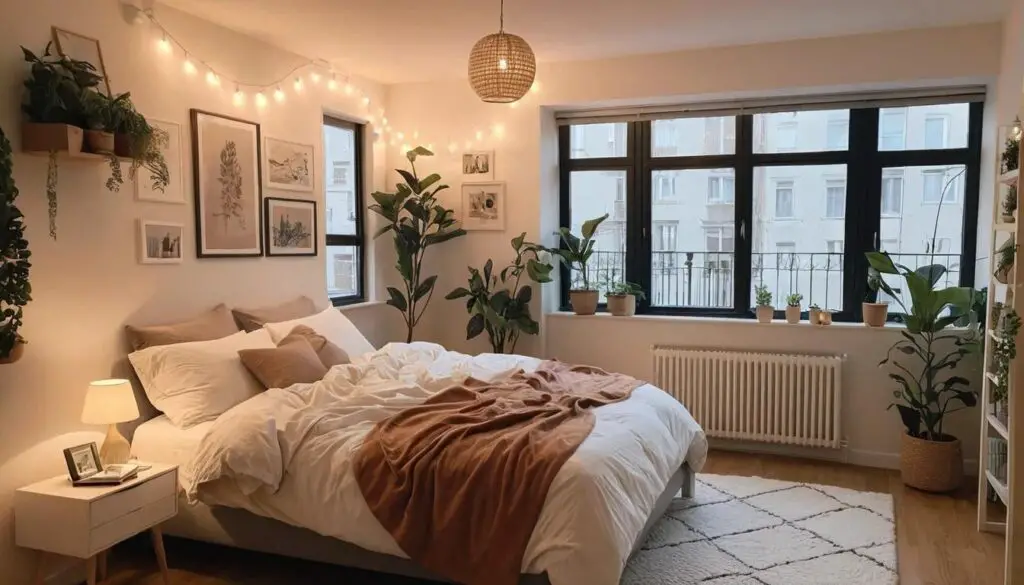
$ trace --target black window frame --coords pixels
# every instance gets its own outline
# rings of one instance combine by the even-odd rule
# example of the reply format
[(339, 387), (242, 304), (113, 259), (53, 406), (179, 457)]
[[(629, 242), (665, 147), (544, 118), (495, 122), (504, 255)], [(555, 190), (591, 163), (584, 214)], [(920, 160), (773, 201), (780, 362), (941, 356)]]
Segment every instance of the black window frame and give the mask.
[[(973, 100), (969, 105), (968, 137), (966, 147), (922, 150), (883, 150), (879, 149), (880, 107), (849, 109), (847, 150), (800, 152), (753, 153), (754, 113), (736, 114), (735, 154), (653, 157), (652, 120), (606, 120), (626, 124), (626, 149), (624, 157), (571, 158), (571, 124), (559, 125), (560, 226), (571, 226), (571, 176), (577, 171), (626, 171), (626, 239), (625, 278), (642, 286), (648, 298), (637, 302), (638, 314), (747, 318), (753, 318), (751, 287), (752, 246), (746, 232), (752, 221), (754, 169), (762, 166), (846, 165), (846, 191), (842, 269), (843, 279), (843, 311), (833, 314), (836, 321), (857, 321), (861, 319), (861, 302), (866, 297), (867, 263), (863, 251), (877, 249), (881, 222), (881, 203), (884, 168), (898, 167), (963, 165), (963, 211), (960, 286), (974, 287), (983, 119), (983, 102)], [(651, 268), (655, 226), (652, 218), (653, 171), (734, 168), (734, 217), (733, 308), (663, 307), (651, 306)], [(561, 310), (569, 310), (570, 271), (562, 264)], [(899, 104), (906, 107), (938, 103), (933, 101)], [(954, 98), (945, 103), (965, 103)]]
[[(326, 247), (335, 246), (345, 246), (354, 247), (357, 251), (358, 260), (357, 293), (353, 295), (329, 295), (333, 306), (342, 306), (365, 302), (366, 298), (366, 247), (364, 235), (365, 213), (363, 186), (363, 171), (364, 125), (325, 114), (323, 118), (323, 125), (352, 131), (354, 135), (353, 154), (353, 165), (355, 208), (355, 234), (330, 234), (325, 226), (326, 241), (325, 246), (325, 272), (327, 262), (332, 261)], [(331, 178), (326, 175), (327, 163), (325, 151), (324, 158), (324, 202), (325, 215), (327, 207), (326, 201), (328, 182)]]

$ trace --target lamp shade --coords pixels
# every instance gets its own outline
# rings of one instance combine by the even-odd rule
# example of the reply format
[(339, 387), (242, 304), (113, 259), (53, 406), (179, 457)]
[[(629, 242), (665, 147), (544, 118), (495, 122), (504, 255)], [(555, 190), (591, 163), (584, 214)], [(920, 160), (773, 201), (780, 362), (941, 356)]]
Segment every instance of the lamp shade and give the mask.
[(511, 103), (519, 100), (529, 91), (534, 81), (536, 72), (536, 58), (529, 44), (522, 37), (502, 31), (484, 37), (475, 44), (470, 54), (468, 69), (471, 86), (477, 95), (485, 102), (498, 103)]
[(86, 395), (82, 413), (82, 422), (89, 424), (111, 424), (130, 421), (139, 418), (139, 413), (133, 390), (128, 380), (120, 379), (110, 379), (91, 382)]

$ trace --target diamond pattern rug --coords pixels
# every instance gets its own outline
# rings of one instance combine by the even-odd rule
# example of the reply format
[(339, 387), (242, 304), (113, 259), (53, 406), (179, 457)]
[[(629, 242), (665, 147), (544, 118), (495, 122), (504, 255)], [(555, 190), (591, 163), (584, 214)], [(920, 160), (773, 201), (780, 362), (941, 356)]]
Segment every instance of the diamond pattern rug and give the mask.
[(797, 483), (762, 478), (699, 474), (695, 498), (677, 498), (624, 571), (622, 585), (894, 585), (898, 582), (892, 495), (820, 485)]

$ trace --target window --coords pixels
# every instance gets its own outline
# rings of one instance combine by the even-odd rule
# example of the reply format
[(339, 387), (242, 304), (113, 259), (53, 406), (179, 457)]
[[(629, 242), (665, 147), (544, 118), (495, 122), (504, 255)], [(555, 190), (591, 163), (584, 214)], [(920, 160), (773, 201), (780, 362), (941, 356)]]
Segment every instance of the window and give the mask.
[[(573, 124), (560, 127), (561, 223), (578, 232), (584, 220), (608, 213), (612, 215), (599, 233), (589, 269), (592, 282), (614, 273), (640, 285), (647, 297), (638, 304), (639, 313), (752, 317), (753, 288), (763, 283), (778, 300), (793, 292), (831, 312), (838, 321), (859, 321), (868, 268), (863, 252), (878, 247), (898, 256), (897, 261), (914, 269), (932, 261), (948, 267), (950, 284), (970, 285), (974, 279), (981, 140), (982, 102), (956, 104), (901, 105), (895, 108), (868, 107), (829, 111), (815, 110), (693, 117), (693, 109), (673, 119), (622, 122), (627, 140), (618, 156), (582, 161), (572, 157)], [(944, 119), (946, 139), (941, 149), (933, 136), (926, 138), (927, 117)], [(563, 267), (563, 304), (578, 278)], [(937, 180), (950, 188), (934, 192)]]
[(941, 149), (946, 148), (948, 119), (946, 116), (930, 115), (925, 118), (924, 137), (924, 149)]
[(846, 199), (846, 184), (845, 180), (828, 180), (826, 183), (826, 217), (832, 219), (841, 219), (845, 217)]
[(575, 125), (571, 126), (571, 158), (575, 159), (625, 157), (626, 145), (626, 123), (602, 123), (598, 124)]
[(888, 171), (883, 171), (882, 185), (881, 214), (884, 217), (898, 217), (902, 214), (903, 194), (903, 178), (902, 173), (891, 173)]
[(363, 208), (361, 186), (361, 151), (363, 126), (331, 117), (325, 115), (323, 125), (323, 143), (326, 175), (333, 178), (326, 188), (326, 207), (325, 212), (327, 292), (335, 306), (364, 300), (364, 279)]
[(732, 204), (735, 200), (735, 182), (733, 176), (710, 176), (708, 179), (708, 192), (707, 203), (712, 204)]
[(789, 219), (794, 218), (794, 194), (793, 190), (794, 184), (790, 179), (785, 181), (777, 181), (775, 185), (775, 219)]

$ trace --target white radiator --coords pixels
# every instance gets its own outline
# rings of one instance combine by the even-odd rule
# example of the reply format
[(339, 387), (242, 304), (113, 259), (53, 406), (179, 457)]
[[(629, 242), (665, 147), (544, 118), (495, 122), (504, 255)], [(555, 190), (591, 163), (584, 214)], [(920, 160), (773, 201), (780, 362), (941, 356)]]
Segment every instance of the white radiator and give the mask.
[(841, 357), (716, 351), (666, 347), (653, 347), (655, 384), (679, 400), (690, 412), (710, 437), (821, 447), (839, 448), (842, 435), (840, 427), (841, 397)]

